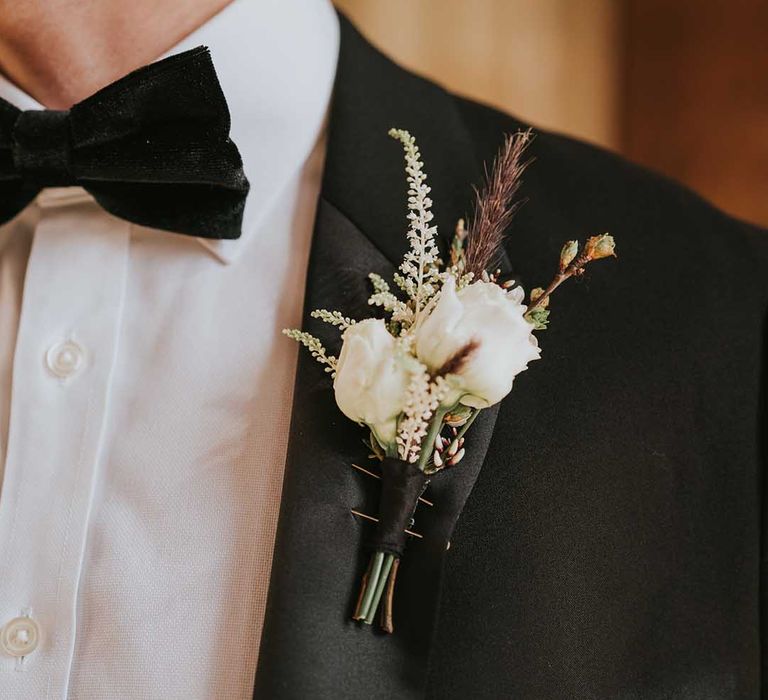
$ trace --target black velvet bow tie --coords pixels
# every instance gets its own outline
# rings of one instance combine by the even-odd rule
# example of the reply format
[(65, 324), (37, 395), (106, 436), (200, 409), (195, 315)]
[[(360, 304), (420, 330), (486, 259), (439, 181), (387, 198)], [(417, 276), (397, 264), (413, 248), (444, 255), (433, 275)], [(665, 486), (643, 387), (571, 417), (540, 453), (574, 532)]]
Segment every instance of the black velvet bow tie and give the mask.
[(238, 150), (229, 137), (230, 115), (207, 48), (199, 47), (139, 69), (65, 111), (43, 110), (21, 111), (0, 98), (0, 224), (14, 217), (46, 186), (82, 186), (104, 209), (116, 216), (138, 224), (206, 238), (236, 238), (240, 235), (244, 203), (249, 187)]

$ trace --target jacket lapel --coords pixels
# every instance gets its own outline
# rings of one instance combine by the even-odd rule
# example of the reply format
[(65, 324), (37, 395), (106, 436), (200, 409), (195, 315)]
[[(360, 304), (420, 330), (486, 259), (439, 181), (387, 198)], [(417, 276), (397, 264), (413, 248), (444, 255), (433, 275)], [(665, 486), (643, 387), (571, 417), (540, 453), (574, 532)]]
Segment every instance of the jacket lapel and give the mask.
[[(440, 574), (451, 533), (482, 464), (495, 423), (496, 410), (485, 410), (472, 427), (466, 457), (460, 468), (434, 479), (427, 494), (434, 507), (419, 506), (414, 527), (424, 538), (411, 539), (399, 573), (395, 603), (395, 634), (387, 636), (350, 620), (360, 577), (368, 557), (363, 545), (372, 524), (350, 513), (351, 509), (376, 515), (379, 482), (351, 468), (367, 462), (364, 430), (344, 417), (335, 405), (329, 376), (302, 350), (297, 370), (291, 431), (270, 586), (255, 686), (255, 698), (405, 698), (422, 696), (438, 602)], [(339, 347), (338, 333), (308, 316), (314, 308), (338, 309), (355, 318), (369, 317), (367, 273), (374, 271), (389, 279), (405, 249), (405, 185), (401, 147), (386, 135), (392, 125), (410, 130), (421, 147), (433, 192), (437, 222), (443, 237), (451, 236), (456, 221), (471, 206), (471, 185), (480, 183), (480, 168), (452, 99), (435, 87), (399, 69), (372, 49), (342, 17), (342, 37), (337, 79), (332, 108), (324, 184), (317, 215), (306, 288), (304, 328), (321, 337), (334, 355)]]

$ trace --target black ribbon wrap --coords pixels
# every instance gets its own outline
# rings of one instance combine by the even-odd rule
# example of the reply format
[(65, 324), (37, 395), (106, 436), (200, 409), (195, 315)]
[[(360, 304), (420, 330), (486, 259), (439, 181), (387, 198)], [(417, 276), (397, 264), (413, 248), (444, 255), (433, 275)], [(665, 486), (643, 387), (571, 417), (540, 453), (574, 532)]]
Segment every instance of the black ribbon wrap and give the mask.
[(374, 537), (369, 544), (373, 550), (393, 554), (399, 557), (404, 553), (406, 539), (405, 531), (410, 525), (419, 499), (429, 482), (429, 477), (414, 464), (394, 458), (385, 458), (381, 466), (381, 493), (379, 507), (379, 520)]

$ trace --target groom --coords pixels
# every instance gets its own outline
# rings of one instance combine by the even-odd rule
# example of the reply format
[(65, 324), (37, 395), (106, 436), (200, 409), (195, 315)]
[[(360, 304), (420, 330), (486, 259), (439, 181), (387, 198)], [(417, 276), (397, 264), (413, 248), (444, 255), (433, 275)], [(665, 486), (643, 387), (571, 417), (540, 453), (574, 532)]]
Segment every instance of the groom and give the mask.
[[(598, 149), (538, 131), (506, 250), (513, 274), (527, 289), (550, 280), (562, 242), (610, 230), (618, 239), (619, 263), (597, 267), (553, 303), (551, 327), (542, 338), (542, 360), (518, 378), (510, 397), (475, 422), (461, 467), (430, 484), (431, 507), (420, 507), (398, 581), (393, 636), (350, 621), (371, 524), (350, 511), (375, 514), (379, 485), (350, 464), (366, 459), (361, 430), (338, 413), (324, 372), (279, 332), (287, 326), (323, 333), (302, 309), (337, 308), (352, 317), (368, 315), (366, 273), (390, 275), (405, 249), (405, 193), (400, 149), (386, 135), (391, 126), (407, 129), (418, 139), (430, 179), (440, 235), (445, 239), (471, 207), (472, 191), (505, 135), (525, 127), (514, 118), (454, 96), (396, 66), (370, 46), (325, 0), (104, 0), (98, 3), (0, 0), (0, 698), (489, 698), (760, 698), (765, 661), (760, 610), (764, 609), (765, 324), (768, 301), (768, 233), (723, 215), (688, 191)], [(141, 66), (202, 46), (209, 47), (141, 72), (83, 101)]]

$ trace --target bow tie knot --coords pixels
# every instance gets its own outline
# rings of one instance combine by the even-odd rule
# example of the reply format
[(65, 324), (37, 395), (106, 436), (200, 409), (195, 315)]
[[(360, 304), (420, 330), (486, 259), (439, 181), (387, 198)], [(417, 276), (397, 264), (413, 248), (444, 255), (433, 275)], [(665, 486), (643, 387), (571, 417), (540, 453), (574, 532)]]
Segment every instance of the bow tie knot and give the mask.
[(39, 110), (28, 110), (20, 113), (12, 131), (12, 156), (14, 165), (20, 175), (33, 182), (39, 187), (66, 186), (76, 184), (70, 170), (70, 154), (69, 111)]

